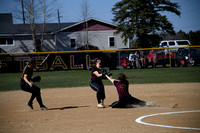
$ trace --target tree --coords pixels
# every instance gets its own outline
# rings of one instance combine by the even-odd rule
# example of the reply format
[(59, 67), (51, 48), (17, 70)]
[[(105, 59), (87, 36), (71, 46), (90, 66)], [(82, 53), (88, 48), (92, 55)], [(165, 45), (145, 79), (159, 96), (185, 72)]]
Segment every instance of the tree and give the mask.
[(138, 38), (139, 42), (139, 47), (150, 47), (149, 44), (149, 35), (155, 35), (155, 32), (162, 31), (172, 34), (176, 33), (174, 32), (172, 24), (168, 21), (166, 16), (165, 15), (161, 15), (161, 11), (162, 12), (166, 11), (174, 13), (179, 16), (180, 16), (180, 12), (178, 9), (180, 8), (177, 3), (171, 3), (170, 0), (120, 0), (122, 1), (116, 3), (112, 9), (112, 13), (114, 14), (113, 22), (117, 24), (117, 29), (116, 34), (122, 32), (122, 33), (121, 37), (124, 38), (125, 45), (129, 38), (134, 38), (135, 35)]
[(199, 39), (200, 34), (200, 30), (194, 32), (192, 31), (191, 30), (188, 34), (188, 38), (190, 41), (192, 45), (200, 45), (200, 37)]
[(160, 38), (161, 36), (162, 40), (186, 40), (187, 38), (187, 34), (181, 30), (180, 31), (173, 35), (171, 35), (168, 33), (160, 33)]
[(84, 27), (86, 31), (84, 32), (86, 33), (84, 39), (85, 49), (89, 49), (88, 45), (89, 46), (88, 30), (88, 21), (87, 20), (91, 15), (90, 7), (88, 3), (88, 0), (83, 0), (81, 4), (81, 14), (82, 20), (84, 21), (83, 25), (84, 24), (83, 28)]
[[(44, 42), (45, 24), (47, 20), (47, 18), (49, 19), (53, 13), (52, 12), (52, 5), (54, 5), (55, 1), (53, 0), (51, 0), (47, 2), (47, 0), (15, 0), (22, 6), (22, 16), (24, 17), (19, 19), (23, 19), (23, 23), (24, 25), (26, 21), (30, 26), (34, 47), (34, 51), (37, 52), (42, 50), (42, 47)], [(42, 25), (42, 27), (36, 25), (36, 23), (41, 23)], [(36, 33), (40, 33), (40, 36), (42, 37), (37, 36)], [(18, 10), (17, 10), (20, 15), (21, 13), (19, 10)], [(19, 16), (18, 14), (17, 16)]]
[(187, 36), (186, 33), (181, 30), (180, 31), (176, 33), (176, 39), (179, 40), (186, 40)]

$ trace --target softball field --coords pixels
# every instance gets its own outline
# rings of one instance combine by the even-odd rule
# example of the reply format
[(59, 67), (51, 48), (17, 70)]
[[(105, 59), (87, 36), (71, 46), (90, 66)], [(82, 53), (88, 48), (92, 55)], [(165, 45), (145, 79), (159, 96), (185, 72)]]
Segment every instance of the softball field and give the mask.
[(46, 111), (40, 111), (36, 100), (34, 100), (34, 110), (29, 109), (26, 103), (31, 95), (23, 91), (18, 91), (0, 92), (0, 133), (88, 133), (162, 133), (200, 133), (200, 83), (164, 83), (162, 84), (132, 84), (129, 88), (131, 95), (142, 100), (155, 103), (157, 106), (147, 107), (141, 107), (122, 109), (113, 109), (109, 107), (110, 104), (118, 99), (117, 91), (114, 86), (105, 86), (106, 96), (105, 102), (106, 108), (100, 109), (96, 108), (96, 93), (89, 87), (64, 88), (46, 89), (42, 89), (41, 91), (44, 104), (50, 109)]

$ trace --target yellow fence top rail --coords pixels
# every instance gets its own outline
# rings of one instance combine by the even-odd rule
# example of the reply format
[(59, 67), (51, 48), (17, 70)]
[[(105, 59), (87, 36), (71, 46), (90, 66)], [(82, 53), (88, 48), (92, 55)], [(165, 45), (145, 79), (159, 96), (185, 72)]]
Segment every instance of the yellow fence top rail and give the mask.
[(179, 47), (174, 47), (168, 48), (170, 47), (165, 47), (159, 48), (161, 47), (157, 48), (145, 48), (129, 49), (120, 49), (104, 50), (87, 50), (71, 51), (63, 51), (47, 52), (33, 52), (17, 53), (0, 53), (0, 55), (23, 55), (38, 54), (55, 54), (62, 53), (60, 54), (65, 53), (77, 53), (92, 52), (107, 52), (122, 51), (129, 51), (144, 50), (149, 50), (164, 49), (169, 49), (184, 48), (196, 48), (200, 47), (200, 45), (195, 45), (197, 46), (193, 46)]

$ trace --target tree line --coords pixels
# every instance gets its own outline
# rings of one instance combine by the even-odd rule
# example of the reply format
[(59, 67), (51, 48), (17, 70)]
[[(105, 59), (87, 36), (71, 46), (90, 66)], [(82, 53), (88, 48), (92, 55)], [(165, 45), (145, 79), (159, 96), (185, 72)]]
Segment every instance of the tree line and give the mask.
[[(192, 46), (199, 45), (200, 45), (200, 30), (196, 31), (191, 31), (188, 33), (183, 32), (185, 31), (180, 30), (180, 31), (174, 34), (164, 33), (165, 32), (161, 33), (157, 33), (152, 35), (148, 35), (148, 44), (147, 48), (150, 47), (157, 47), (162, 40), (189, 40)], [(134, 40), (130, 40), (130, 47), (133, 48), (139, 48), (140, 46), (138, 39), (132, 39)]]
[[(115, 34), (122, 33), (121, 36), (124, 40), (123, 40), (125, 45), (129, 41), (131, 47), (136, 47), (145, 48), (157, 46), (161, 40), (171, 40), (186, 39), (190, 41), (192, 45), (200, 45), (199, 37), (200, 35), (200, 31), (190, 31), (188, 34), (180, 30), (177, 34), (174, 30), (173, 24), (168, 20), (167, 16), (162, 14), (164, 12), (169, 12), (173, 13), (178, 16), (181, 16), (180, 6), (178, 3), (172, 2), (169, 0), (123, 0), (116, 2), (111, 10), (114, 16), (112, 20), (117, 26)], [(36, 34), (35, 24), (39, 21), (43, 24), (41, 41), (39, 42), (42, 47), (43, 44), (45, 28), (45, 23), (47, 22), (47, 18), (50, 18), (52, 14), (52, 5), (57, 0), (16, 0), (21, 6), (21, 11), (19, 10), (20, 15), (22, 12), (23, 20), (23, 24), (27, 23), (30, 24), (30, 28), (32, 33), (32, 37), (36, 51), (42, 51), (37, 48), (38, 43), (37, 42), (38, 38)], [(82, 11), (82, 16), (85, 23), (85, 27), (87, 30), (87, 20), (90, 16), (90, 8), (87, 0), (83, 0), (81, 7)], [(86, 30), (85, 43), (86, 47), (88, 43), (88, 34)]]

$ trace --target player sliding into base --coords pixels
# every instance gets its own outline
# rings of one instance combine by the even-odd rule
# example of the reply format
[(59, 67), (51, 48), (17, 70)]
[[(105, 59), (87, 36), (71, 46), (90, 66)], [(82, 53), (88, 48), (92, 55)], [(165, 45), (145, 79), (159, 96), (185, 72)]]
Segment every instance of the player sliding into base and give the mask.
[(128, 89), (129, 85), (129, 81), (128, 83), (127, 78), (125, 74), (121, 73), (118, 76), (118, 80), (112, 78), (107, 75), (105, 76), (107, 77), (109, 81), (111, 81), (116, 88), (118, 93), (119, 99), (119, 101), (117, 101), (111, 104), (110, 106), (113, 108), (122, 108), (133, 107), (130, 105), (135, 105), (144, 106), (148, 104), (144, 101), (138, 99), (131, 96)]
[[(32, 77), (33, 73), (33, 68), (37, 67), (36, 66), (36, 62), (35, 59), (30, 59), (29, 64), (25, 66), (21, 79), (20, 85), (22, 90), (26, 92), (32, 93), (32, 95), (28, 103), (27, 104), (32, 110), (33, 108), (33, 101), (36, 97), (38, 104), (39, 102), (40, 108), (40, 110), (47, 110), (47, 107), (45, 107), (42, 101), (41, 95), (40, 88), (33, 84), (33, 82), (37, 82), (39, 81), (34, 81)], [(40, 81), (40, 78), (39, 79)]]

